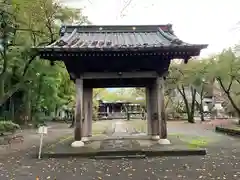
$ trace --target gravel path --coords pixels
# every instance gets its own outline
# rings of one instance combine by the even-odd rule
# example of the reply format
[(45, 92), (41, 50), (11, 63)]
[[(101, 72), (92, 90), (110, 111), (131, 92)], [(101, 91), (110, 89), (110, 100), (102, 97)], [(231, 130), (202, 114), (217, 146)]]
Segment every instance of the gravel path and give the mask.
[(27, 154), (17, 153), (1, 162), (0, 167), (0, 180), (9, 180), (13, 179), (20, 180), (32, 180), (39, 176), (41, 180), (46, 179), (55, 180), (77, 180), (81, 179), (88, 180), (121, 180), (126, 179), (141, 180), (145, 180), (149, 179), (154, 180), (195, 180), (199, 179), (212, 180), (217, 179), (236, 180), (240, 179), (240, 148), (239, 139), (231, 138), (223, 135), (219, 136), (210, 130), (194, 125), (184, 125), (180, 123), (169, 123), (168, 126), (171, 133), (184, 133), (189, 136), (206, 135), (212, 138), (219, 138), (222, 140), (217, 144), (208, 144), (208, 153), (206, 156), (186, 157), (172, 157), (141, 159), (104, 160), (76, 159), (72, 158), (64, 159), (49, 159), (39, 160), (33, 159)]

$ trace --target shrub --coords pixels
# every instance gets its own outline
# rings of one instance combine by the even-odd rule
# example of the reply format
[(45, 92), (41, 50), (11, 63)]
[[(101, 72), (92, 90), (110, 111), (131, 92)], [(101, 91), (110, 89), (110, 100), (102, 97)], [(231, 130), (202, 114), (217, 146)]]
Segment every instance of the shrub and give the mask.
[(14, 123), (11, 121), (0, 121), (0, 133), (8, 132), (12, 132), (13, 133), (18, 129), (20, 129), (20, 126), (18, 124)]
[(1, 123), (0, 124), (0, 136), (3, 135), (3, 134), (5, 131), (4, 125)]

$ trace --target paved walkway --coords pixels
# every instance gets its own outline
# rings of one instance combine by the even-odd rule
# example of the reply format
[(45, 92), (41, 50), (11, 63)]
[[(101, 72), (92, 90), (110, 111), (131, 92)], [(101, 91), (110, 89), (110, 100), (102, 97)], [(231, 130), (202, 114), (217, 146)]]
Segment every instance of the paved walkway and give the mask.
[[(0, 180), (7, 180), (13, 179), (20, 180), (32, 180), (39, 176), (41, 180), (46, 179), (55, 180), (63, 180), (67, 179), (76, 180), (82, 179), (87, 180), (120, 180), (124, 179), (131, 180), (180, 180), (212, 180), (217, 179), (236, 180), (240, 179), (240, 148), (239, 139), (231, 138), (227, 136), (216, 134), (210, 130), (193, 125), (185, 125), (182, 123), (169, 123), (168, 126), (169, 132), (174, 133), (180, 133), (187, 136), (191, 136), (206, 135), (213, 139), (216, 138), (220, 139), (218, 146), (210, 144), (208, 146), (208, 155), (204, 156), (190, 157), (166, 157), (158, 158), (136, 159), (108, 160), (101, 160), (79, 159), (72, 158), (64, 159), (49, 159), (39, 160), (33, 159), (28, 155), (22, 154), (16, 154), (1, 162), (0, 167)], [(117, 123), (117, 132), (112, 133), (121, 133), (122, 125)]]
[[(113, 150), (111, 149), (118, 150), (129, 150), (135, 147), (135, 148), (140, 147), (140, 144), (135, 140), (124, 140), (119, 139), (115, 140), (103, 140), (100, 147), (100, 150)], [(118, 121), (112, 123), (112, 126), (110, 126), (110, 130), (107, 131), (112, 133), (107, 134), (109, 135), (107, 136), (117, 137), (122, 138), (120, 137), (129, 136), (134, 132), (133, 128), (128, 126), (124, 121)]]

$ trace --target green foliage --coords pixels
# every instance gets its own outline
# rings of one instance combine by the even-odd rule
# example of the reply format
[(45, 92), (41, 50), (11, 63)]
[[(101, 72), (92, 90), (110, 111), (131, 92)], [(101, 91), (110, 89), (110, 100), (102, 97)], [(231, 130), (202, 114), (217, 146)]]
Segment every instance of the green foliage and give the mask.
[[(20, 116), (33, 117), (42, 112), (48, 114), (57, 110), (64, 106), (73, 108), (75, 104), (75, 88), (73, 82), (71, 82), (66, 69), (63, 63), (59, 62), (52, 67), (48, 61), (42, 60), (35, 56), (36, 52), (31, 50), (31, 47), (46, 44), (50, 44), (58, 38), (58, 32), (61, 23), (74, 23), (83, 24), (90, 23), (85, 15), (83, 15), (81, 10), (63, 7), (58, 2), (51, 0), (4, 0), (0, 2), (0, 106), (8, 104), (10, 99), (16, 107), (11, 109), (15, 110), (17, 117), (12, 117), (12, 120), (19, 119)], [(196, 97), (196, 93), (200, 94), (200, 99), (207, 95), (212, 95), (216, 85), (222, 92), (226, 106), (227, 112), (236, 113), (240, 118), (240, 58), (235, 55), (231, 49), (224, 51), (216, 56), (200, 60), (190, 60), (188, 64), (178, 64), (172, 63), (170, 67), (169, 72), (165, 85), (165, 106), (172, 111), (187, 111), (189, 121), (192, 121), (195, 109)], [(104, 89), (94, 89), (93, 102), (95, 108), (99, 105), (97, 99), (102, 99), (108, 101), (126, 101), (145, 105), (145, 90), (142, 88), (134, 88), (130, 89), (121, 89), (116, 92), (109, 92)], [(180, 93), (184, 101), (179, 107), (173, 100), (174, 93), (176, 90)], [(94, 108), (95, 117), (98, 109)], [(186, 95), (188, 89), (191, 95)], [(189, 101), (186, 96), (192, 96)], [(42, 123), (40, 119), (36, 123)], [(137, 98), (142, 97), (142, 99)]]
[[(183, 100), (185, 108), (189, 117), (187, 118), (193, 118), (193, 114), (195, 110), (194, 103), (198, 103), (199, 110), (202, 111), (201, 107), (203, 106), (202, 102), (204, 97), (209, 97), (214, 96), (222, 100), (225, 105), (225, 110), (229, 113), (234, 114), (240, 117), (240, 76), (240, 58), (236, 56), (232, 50), (228, 49), (217, 55), (206, 59), (196, 60), (192, 60), (187, 64), (178, 64), (172, 63), (169, 70), (169, 75), (166, 81), (166, 90), (165, 94), (171, 98), (174, 96), (174, 91), (178, 90)], [(195, 90), (200, 97), (200, 101), (197, 102), (197, 97), (194, 93)], [(191, 100), (195, 97), (195, 102)], [(176, 112), (178, 110), (175, 108)]]
[(202, 78), (198, 76), (199, 72), (195, 70), (199, 64), (195, 64), (197, 63), (193, 61), (191, 61), (187, 64), (172, 64), (170, 67), (169, 74), (167, 78), (166, 85), (166, 94), (169, 96), (175, 96), (176, 92), (180, 94), (181, 98), (175, 99), (177, 101), (183, 102), (184, 104), (184, 108), (183, 108), (187, 114), (188, 118), (188, 122), (194, 123), (194, 118), (196, 99), (196, 95), (197, 91), (196, 88), (201, 84), (202, 80)]
[(211, 69), (212, 69), (211, 74), (217, 80), (219, 88), (223, 91), (224, 95), (225, 95), (224, 98), (228, 100), (228, 107), (227, 111), (233, 113), (235, 110), (235, 114), (239, 117), (240, 117), (240, 58), (236, 56), (232, 50), (230, 49), (229, 49), (224, 51), (210, 61)]
[[(95, 95), (99, 100), (102, 100), (112, 102), (121, 101), (135, 103), (141, 103), (145, 100), (139, 99), (139, 100), (136, 98), (140, 97), (140, 96), (135, 90), (135, 88), (121, 88), (114, 91), (108, 91), (105, 89), (98, 89), (94, 90), (95, 93), (93, 94), (97, 94), (97, 96)], [(145, 96), (142, 96), (141, 97), (145, 98)]]
[(21, 92), (21, 97), (13, 98), (14, 104), (22, 103), (16, 107), (15, 106), (17, 119), (20, 116), (27, 116), (29, 120), (37, 113), (40, 112), (50, 113), (60, 108), (64, 105), (69, 106), (71, 109), (74, 105), (75, 90), (73, 82), (71, 82), (69, 76), (63, 63), (56, 63), (52, 67), (49, 62), (35, 57), (35, 51), (31, 51), (31, 47), (51, 43), (57, 39), (59, 30), (61, 23), (80, 23), (78, 24), (89, 23), (87, 17), (82, 15), (82, 11), (78, 9), (69, 8), (61, 6), (58, 2), (51, 0), (13, 0), (11, 1), (5, 0), (0, 3), (0, 17), (1, 21), (0, 36), (0, 40), (4, 47), (4, 51), (0, 51), (0, 107), (4, 104), (8, 104), (9, 99), (14, 96), (17, 92)]
[(135, 88), (121, 88), (114, 91), (108, 91), (107, 89), (103, 88), (98, 88), (93, 90), (93, 118), (95, 119), (97, 118), (99, 101), (97, 100), (101, 100), (111, 102), (115, 102), (119, 101), (126, 102), (134, 103), (138, 104), (145, 105), (145, 97), (143, 96), (143, 99), (137, 99), (138, 97), (142, 97), (142, 96), (137, 93)]
[(108, 93), (105, 97), (104, 95), (104, 100), (112, 102), (121, 101), (133, 103), (138, 104), (145, 105), (145, 88), (121, 88), (113, 92), (108, 92)]
[(0, 121), (0, 133), (8, 132), (12, 132), (13, 133), (18, 129), (20, 129), (20, 126), (19, 125), (14, 123), (11, 121)]

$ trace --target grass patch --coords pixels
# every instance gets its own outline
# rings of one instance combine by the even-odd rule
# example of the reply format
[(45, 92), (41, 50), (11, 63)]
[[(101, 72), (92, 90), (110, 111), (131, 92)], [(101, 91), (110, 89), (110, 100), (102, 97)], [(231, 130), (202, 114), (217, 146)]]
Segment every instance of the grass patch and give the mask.
[(65, 136), (61, 138), (56, 142), (52, 144), (47, 147), (48, 149), (53, 148), (58, 144), (62, 144), (66, 141), (74, 138), (73, 137), (72, 135), (69, 136)]
[(194, 148), (201, 147), (199, 148), (203, 147), (206, 147), (208, 144), (209, 142), (210, 141), (205, 138), (199, 137), (200, 138), (190, 140), (188, 143), (189, 147)]
[(179, 138), (185, 136), (183, 134), (179, 133), (170, 133), (167, 135)]
[(235, 130), (240, 131), (240, 127), (238, 126), (233, 126), (232, 128)]
[(187, 143), (190, 148), (202, 148), (207, 146), (211, 141), (211, 140), (206, 137), (196, 136), (197, 137), (181, 136), (180, 135), (179, 139), (184, 142)]
[(189, 146), (189, 148), (201, 148), (205, 147), (211, 142), (212, 142), (209, 138), (200, 136), (191, 136), (178, 133), (171, 133), (168, 135), (176, 138), (178, 138)]

